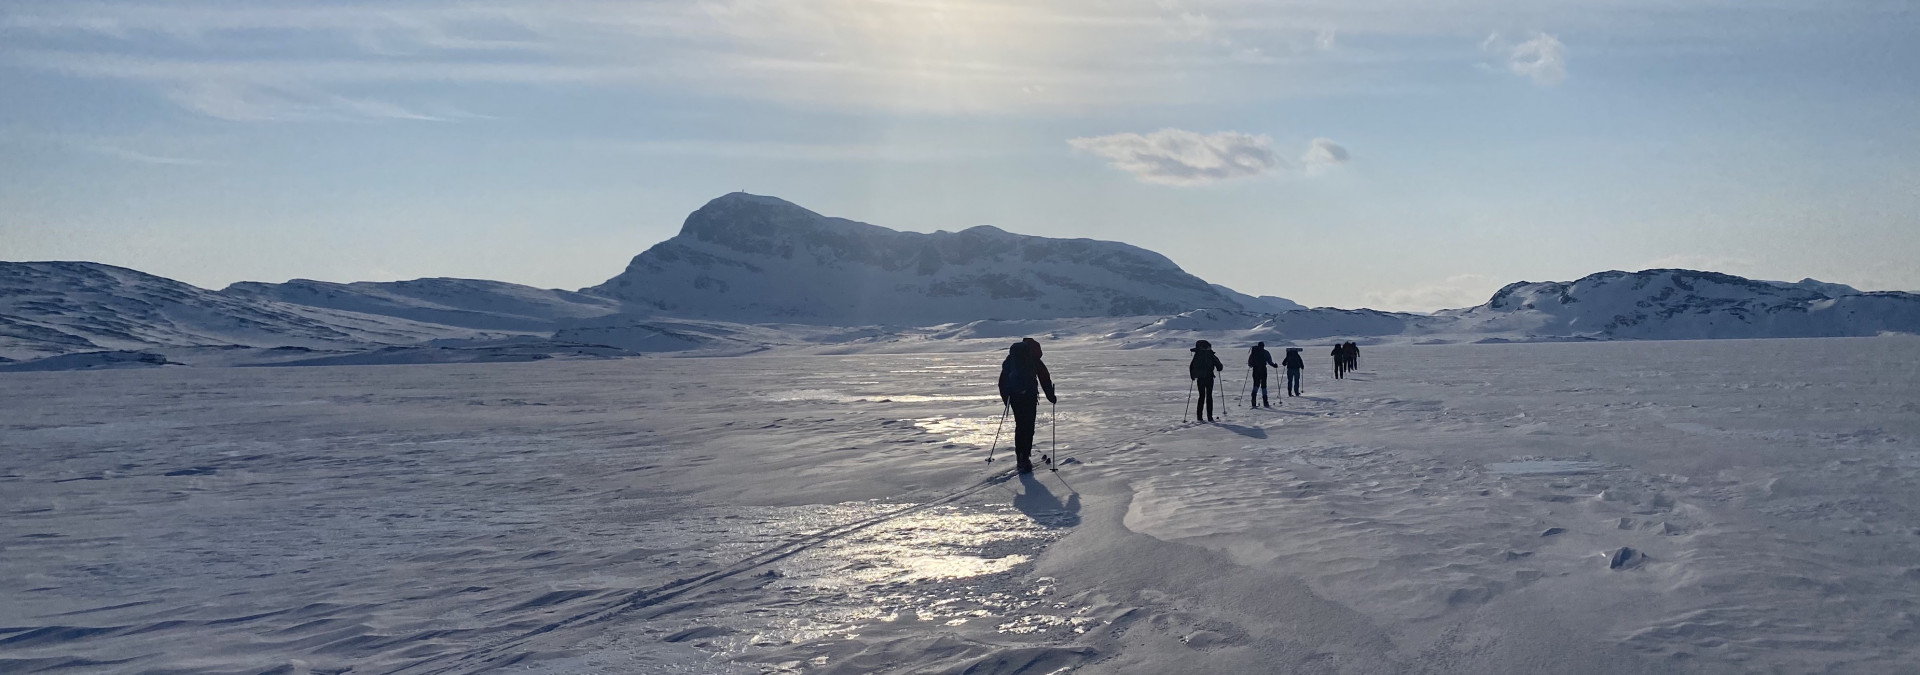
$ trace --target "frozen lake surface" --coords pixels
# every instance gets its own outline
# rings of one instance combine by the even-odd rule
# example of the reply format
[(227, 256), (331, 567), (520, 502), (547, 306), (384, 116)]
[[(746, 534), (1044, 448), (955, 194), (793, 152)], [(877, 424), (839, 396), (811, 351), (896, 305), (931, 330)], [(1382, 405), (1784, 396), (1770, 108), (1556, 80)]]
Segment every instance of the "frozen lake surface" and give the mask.
[(1350, 379), (1333, 381), (1316, 347), (1303, 398), (1276, 397), (1273, 411), (1232, 406), (1219, 424), (1183, 423), (1185, 350), (1048, 351), (1058, 387), (1061, 471), (1017, 479), (983, 460), (999, 419), (991, 384), (1002, 354), (870, 355), (274, 369), (179, 369), (0, 374), (0, 673), (893, 672), (1597, 673), (1903, 672), (1920, 657), (1920, 338), (1370, 347)]

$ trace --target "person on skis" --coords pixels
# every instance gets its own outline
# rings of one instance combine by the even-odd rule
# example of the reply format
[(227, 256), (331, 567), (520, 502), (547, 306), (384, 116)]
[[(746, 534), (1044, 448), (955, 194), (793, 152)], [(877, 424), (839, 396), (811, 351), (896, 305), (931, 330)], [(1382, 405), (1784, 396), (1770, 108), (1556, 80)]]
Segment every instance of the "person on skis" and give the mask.
[(1253, 408), (1256, 404), (1271, 408), (1267, 398), (1268, 387), (1267, 380), (1267, 367), (1272, 366), (1277, 368), (1278, 364), (1274, 362), (1269, 351), (1265, 347), (1263, 342), (1259, 342), (1251, 349), (1248, 359), (1248, 365), (1251, 370), (1251, 389), (1249, 406)]
[(1297, 396), (1301, 395), (1300, 381), (1304, 363), (1302, 356), (1302, 348), (1292, 347), (1286, 349), (1286, 355), (1280, 364), (1286, 368), (1286, 382), (1288, 396)]
[(1346, 371), (1345, 366), (1345, 351), (1344, 344), (1336, 343), (1330, 352), (1333, 362), (1335, 379), (1343, 379)]
[(1199, 403), (1196, 409), (1196, 421), (1213, 421), (1212, 389), (1216, 372), (1225, 370), (1223, 364), (1213, 352), (1209, 340), (1198, 340), (1195, 347), (1190, 349), (1195, 354), (1189, 365), (1190, 379), (1195, 381), (1199, 395)]
[(1025, 338), (1020, 342), (1012, 345), (1003, 363), (998, 383), (1000, 397), (1011, 410), (1016, 422), (1015, 449), (1018, 473), (1030, 473), (1034, 470), (1030, 458), (1036, 426), (1038, 397), (1042, 391), (1050, 403), (1057, 403), (1057, 397), (1048, 371), (1041, 359), (1042, 351), (1039, 343), (1031, 338)]

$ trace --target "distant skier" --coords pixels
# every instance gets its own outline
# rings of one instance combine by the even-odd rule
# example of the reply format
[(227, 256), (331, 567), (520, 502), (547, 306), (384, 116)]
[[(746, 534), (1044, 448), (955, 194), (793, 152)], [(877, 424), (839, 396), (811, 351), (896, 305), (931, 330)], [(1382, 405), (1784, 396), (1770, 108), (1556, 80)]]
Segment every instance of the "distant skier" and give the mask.
[(1190, 379), (1195, 380), (1199, 395), (1199, 403), (1196, 409), (1196, 421), (1213, 421), (1213, 406), (1211, 396), (1216, 371), (1224, 371), (1224, 365), (1214, 353), (1209, 342), (1205, 340), (1198, 340), (1195, 347), (1190, 350), (1195, 354), (1189, 365)]
[(1350, 341), (1346, 343), (1348, 364), (1347, 367), (1350, 372), (1358, 369), (1358, 365), (1359, 347), (1356, 342)]
[(1270, 352), (1265, 347), (1263, 342), (1259, 342), (1251, 349), (1248, 359), (1248, 365), (1251, 370), (1252, 380), (1249, 406), (1254, 407), (1257, 403), (1271, 409), (1271, 404), (1267, 400), (1268, 387), (1267, 380), (1267, 367), (1272, 366), (1277, 368), (1278, 364), (1273, 362)]
[(1301, 373), (1305, 366), (1301, 354), (1302, 348), (1288, 347), (1286, 351), (1286, 355), (1280, 364), (1286, 368), (1286, 378), (1287, 392), (1289, 396), (1297, 396), (1301, 395), (1300, 381)]
[(1015, 445), (1018, 473), (1030, 473), (1034, 470), (1030, 457), (1036, 425), (1038, 396), (1043, 390), (1050, 403), (1058, 402), (1047, 368), (1041, 360), (1042, 350), (1039, 343), (1031, 338), (1023, 338), (1022, 342), (1013, 344), (1009, 349), (1009, 354), (1004, 361), (998, 382), (999, 392), (1004, 403), (1010, 407), (1016, 422)]
[(1333, 363), (1335, 379), (1343, 379), (1346, 373), (1345, 364), (1345, 351), (1344, 344), (1336, 344), (1330, 352)]

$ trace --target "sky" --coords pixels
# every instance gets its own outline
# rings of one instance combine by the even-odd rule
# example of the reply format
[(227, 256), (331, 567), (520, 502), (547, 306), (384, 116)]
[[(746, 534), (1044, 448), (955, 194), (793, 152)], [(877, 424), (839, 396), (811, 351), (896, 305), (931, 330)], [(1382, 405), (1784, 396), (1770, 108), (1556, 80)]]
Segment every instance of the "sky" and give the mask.
[(1089, 0), (948, 2), (940, 0), (421, 1), (342, 2), (6, 0), (0, 3), (0, 260), (87, 260), (121, 265), (214, 289), (242, 280), (384, 281), (444, 275), (571, 289), (602, 283), (708, 200), (736, 190), (781, 197), (822, 213), (923, 233), (989, 224), (1022, 234), (1119, 240), (1157, 251), (1209, 282), (1307, 304), (1419, 311), (1479, 304), (1506, 282), (1574, 279), (1594, 272), (1680, 266), (1783, 281), (1811, 277), (1872, 290), (1920, 290), (1920, 7), (1907, 0)]

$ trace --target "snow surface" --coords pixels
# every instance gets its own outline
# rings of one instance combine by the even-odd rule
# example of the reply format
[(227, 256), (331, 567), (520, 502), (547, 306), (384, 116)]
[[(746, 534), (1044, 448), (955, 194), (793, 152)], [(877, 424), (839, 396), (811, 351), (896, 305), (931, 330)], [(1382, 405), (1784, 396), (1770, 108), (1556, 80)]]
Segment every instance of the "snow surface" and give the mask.
[(1325, 355), (1310, 351), (1305, 394), (1269, 411), (1227, 406), (1220, 424), (1185, 424), (1184, 350), (1091, 350), (1050, 343), (1046, 354), (1060, 389), (1058, 471), (1015, 480), (983, 460), (1000, 410), (990, 388), (1002, 350), (933, 354), (545, 361), (535, 363), (271, 369), (156, 369), (0, 374), (0, 672), (195, 672), (1172, 673), (1590, 673), (1903, 672), (1920, 655), (1920, 338), (1369, 347), (1351, 378), (1332, 381)]

